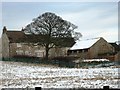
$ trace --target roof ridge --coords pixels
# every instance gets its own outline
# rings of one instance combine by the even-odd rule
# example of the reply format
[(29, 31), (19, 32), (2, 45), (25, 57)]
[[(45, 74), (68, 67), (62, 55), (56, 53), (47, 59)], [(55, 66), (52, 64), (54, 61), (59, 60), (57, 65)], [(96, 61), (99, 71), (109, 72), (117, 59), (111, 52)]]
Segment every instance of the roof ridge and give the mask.
[(85, 41), (89, 40), (100, 39), (102, 37), (94, 37), (96, 38), (92, 38), (81, 40), (79, 41)]
[(21, 32), (23, 31), (18, 31), (9, 30), (9, 31), (6, 32)]
[(104, 37), (94, 37), (96, 38), (91, 38), (84, 40), (82, 40), (78, 42), (71, 48), (70, 47), (71, 50), (78, 49), (82, 49), (89, 48), (95, 43), (102, 38)]

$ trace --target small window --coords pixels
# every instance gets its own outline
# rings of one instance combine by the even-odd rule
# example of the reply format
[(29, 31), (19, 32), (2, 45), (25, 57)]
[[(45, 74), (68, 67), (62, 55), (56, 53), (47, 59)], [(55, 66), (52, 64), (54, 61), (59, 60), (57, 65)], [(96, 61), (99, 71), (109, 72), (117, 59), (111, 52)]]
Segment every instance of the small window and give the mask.
[(35, 50), (35, 56), (38, 57), (44, 57), (44, 52), (46, 51), (42, 50)]
[(79, 53), (79, 51), (76, 52)]
[(30, 55), (30, 52), (29, 51), (25, 51), (25, 55)]
[(22, 47), (21, 43), (17, 43), (17, 47)]
[(73, 53), (76, 54), (77, 52), (77, 50), (74, 50)]
[(23, 50), (18, 50), (16, 51), (17, 55), (23, 55), (23, 53), (24, 55)]
[(79, 53), (82, 53), (82, 50), (79, 50)]
[(88, 49), (85, 49), (81, 51), (83, 52), (81, 53), (88, 52)]
[(88, 52), (88, 49), (85, 49), (84, 52)]
[(84, 53), (84, 50), (82, 50), (82, 53)]

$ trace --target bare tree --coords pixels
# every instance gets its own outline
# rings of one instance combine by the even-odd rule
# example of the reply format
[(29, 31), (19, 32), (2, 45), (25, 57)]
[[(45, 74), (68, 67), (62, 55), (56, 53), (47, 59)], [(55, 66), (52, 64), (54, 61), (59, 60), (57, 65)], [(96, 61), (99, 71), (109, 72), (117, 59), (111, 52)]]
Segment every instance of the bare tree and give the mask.
[[(65, 42), (62, 41), (66, 40), (70, 38), (74, 38), (72, 39), (76, 40), (80, 39), (78, 38), (82, 36), (81, 33), (75, 33), (74, 30), (75, 29), (78, 27), (73, 24), (65, 20), (64, 20), (60, 17), (54, 14), (54, 13), (47, 12), (43, 14), (32, 20), (34, 21), (32, 22), (25, 27), (24, 30), (26, 32), (32, 34), (39, 35), (43, 35), (45, 38), (44, 39), (39, 41), (39, 44), (45, 47), (46, 53), (46, 60), (48, 60), (49, 53), (48, 55), (48, 53), (50, 49), (54, 47), (63, 45)], [(73, 36), (74, 33), (75, 39)]]

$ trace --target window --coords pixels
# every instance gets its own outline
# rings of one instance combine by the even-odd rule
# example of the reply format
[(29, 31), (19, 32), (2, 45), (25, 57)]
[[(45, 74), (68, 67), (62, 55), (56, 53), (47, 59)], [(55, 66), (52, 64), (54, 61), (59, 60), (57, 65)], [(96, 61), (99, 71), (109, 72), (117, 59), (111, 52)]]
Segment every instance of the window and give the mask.
[(88, 49), (85, 49), (84, 52), (88, 52)]
[(24, 55), (23, 50), (18, 50), (16, 51), (17, 55), (23, 55), (23, 53)]
[(82, 50), (79, 50), (79, 53), (82, 53)]
[(82, 53), (87, 52), (88, 52), (88, 49), (84, 49), (83, 48)]
[(76, 55), (77, 51), (77, 50), (75, 50), (74, 52)]
[(21, 43), (17, 43), (17, 47), (22, 47)]
[(44, 50), (35, 50), (35, 56), (38, 57), (44, 57)]
[(79, 53), (79, 51), (76, 52)]
[(82, 53), (84, 53), (84, 50), (82, 50)]
[(25, 55), (30, 55), (30, 52), (29, 51), (25, 51)]

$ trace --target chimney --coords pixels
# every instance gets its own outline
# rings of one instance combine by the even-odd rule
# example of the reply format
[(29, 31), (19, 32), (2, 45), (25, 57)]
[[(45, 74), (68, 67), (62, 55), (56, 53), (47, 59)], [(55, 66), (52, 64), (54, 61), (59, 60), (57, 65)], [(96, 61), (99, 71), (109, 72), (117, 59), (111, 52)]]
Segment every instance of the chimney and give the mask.
[(21, 31), (24, 31), (23, 26)]
[(21, 31), (24, 32), (26, 30), (22, 27)]
[(7, 29), (5, 25), (3, 28), (3, 33), (6, 33), (7, 31)]

